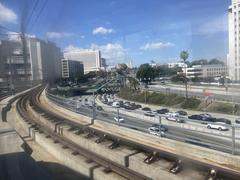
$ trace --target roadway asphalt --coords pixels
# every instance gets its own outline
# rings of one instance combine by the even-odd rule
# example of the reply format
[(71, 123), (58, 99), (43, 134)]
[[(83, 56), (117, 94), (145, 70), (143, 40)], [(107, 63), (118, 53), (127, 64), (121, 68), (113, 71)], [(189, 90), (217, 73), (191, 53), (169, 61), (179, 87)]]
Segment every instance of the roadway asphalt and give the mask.
[[(168, 130), (165, 135), (166, 138), (172, 139), (197, 145), (225, 152), (231, 153), (232, 151), (232, 140), (227, 138), (218, 137), (215, 135), (208, 135), (203, 133), (191, 131), (187, 131), (186, 129), (172, 125), (164, 125)], [(119, 123), (114, 120), (114, 117), (117, 117), (117, 110), (115, 111), (96, 111), (96, 117), (97, 119), (109, 122), (130, 128), (136, 129), (143, 132), (148, 132), (147, 128), (148, 129), (151, 125), (152, 127), (153, 122), (141, 120), (141, 119), (126, 115), (121, 113), (122, 110), (120, 108), (119, 115), (124, 118), (124, 123)], [(89, 96), (90, 97), (85, 97), (82, 99), (89, 98), (88, 101), (82, 101), (81, 105), (76, 110), (76, 105), (68, 105), (69, 109), (74, 109), (77, 113), (92, 117), (93, 110), (86, 106), (84, 106), (85, 103), (89, 103), (91, 101), (91, 97)], [(236, 145), (236, 150), (237, 154), (240, 154), (240, 144), (237, 140), (235, 147)], [(67, 104), (63, 104), (64, 107)]]
[[(152, 85), (146, 90), (151, 91), (165, 93), (169, 93), (181, 95), (185, 96), (185, 90), (178, 89), (173, 87), (163, 86), (156, 86)], [(216, 92), (213, 96), (213, 100), (222, 101), (226, 101), (236, 103), (240, 103), (240, 95), (230, 94), (216, 94)], [(194, 97), (205, 98), (205, 97), (202, 92), (196, 92), (189, 90), (188, 91), (188, 95), (192, 97)]]

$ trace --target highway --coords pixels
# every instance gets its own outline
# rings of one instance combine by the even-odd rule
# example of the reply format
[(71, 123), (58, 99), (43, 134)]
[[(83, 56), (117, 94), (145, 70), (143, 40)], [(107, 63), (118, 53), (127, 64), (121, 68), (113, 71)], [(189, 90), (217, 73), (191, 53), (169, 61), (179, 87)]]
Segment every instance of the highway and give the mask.
[[(204, 133), (188, 130), (177, 126), (179, 123), (174, 123), (169, 125), (163, 124), (169, 130), (165, 133), (164, 137), (168, 138), (197, 145), (217, 150), (224, 152), (232, 153), (232, 141), (229, 135), (228, 138), (215, 135), (212, 135)], [(110, 107), (110, 111), (106, 109), (106, 106), (104, 106), (104, 111), (96, 111), (96, 119), (102, 120), (122, 126), (138, 130), (144, 132), (149, 133), (147, 129), (152, 126), (153, 122), (149, 121), (142, 120), (142, 119), (127, 115), (122, 113), (124, 109), (120, 109), (119, 115), (124, 118), (124, 123), (119, 123), (114, 120), (114, 117), (117, 117), (117, 110)], [(93, 110), (85, 105), (92, 101), (91, 96), (85, 96), (81, 98), (81, 104), (76, 110), (76, 104), (68, 103), (67, 108), (81, 114), (92, 117)], [(236, 145), (236, 154), (240, 154), (239, 148), (240, 144), (237, 140)], [(62, 107), (66, 107), (66, 103), (62, 103)], [(89, 101), (82, 101), (87, 98)], [(159, 122), (154, 122), (157, 123)]]
[[(165, 93), (169, 93), (181, 95), (185, 96), (185, 89), (181, 88), (178, 88), (166, 85), (149, 85), (148, 89), (146, 90), (151, 91)], [(226, 101), (236, 103), (240, 103), (240, 95), (235, 94), (237, 93), (231, 93), (229, 90), (229, 92), (224, 94), (224, 93), (219, 94), (221, 93), (212, 92), (213, 94), (213, 100), (222, 101)], [(188, 95), (194, 97), (205, 98), (205, 95), (204, 97), (203, 92), (199, 91), (188, 90)]]

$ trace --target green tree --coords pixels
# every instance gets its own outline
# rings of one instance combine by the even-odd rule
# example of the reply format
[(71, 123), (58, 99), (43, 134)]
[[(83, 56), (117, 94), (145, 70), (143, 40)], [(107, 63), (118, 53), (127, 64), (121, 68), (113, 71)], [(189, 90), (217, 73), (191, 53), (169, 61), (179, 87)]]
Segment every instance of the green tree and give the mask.
[(184, 83), (185, 82), (187, 78), (186, 78), (185, 74), (181, 73), (179, 74), (178, 74), (172, 77), (171, 80), (171, 81), (175, 83), (182, 82)]
[[(186, 64), (186, 62), (189, 56), (189, 53), (186, 51), (182, 51), (180, 54), (180, 58), (182, 59), (185, 64)], [(186, 96), (186, 100), (188, 98), (187, 85), (187, 68), (185, 65), (185, 86)]]
[(212, 64), (219, 64), (224, 65), (224, 62), (217, 59), (212, 59), (207, 63), (211, 65)]
[(130, 89), (134, 88), (132, 89), (137, 90), (139, 86), (139, 84), (138, 80), (132, 77), (129, 77), (128, 79), (130, 87)]
[(146, 64), (142, 64), (139, 68), (136, 75), (137, 79), (138, 79), (143, 82), (148, 83), (152, 81), (155, 77), (155, 75), (153, 67), (151, 67), (148, 63)]

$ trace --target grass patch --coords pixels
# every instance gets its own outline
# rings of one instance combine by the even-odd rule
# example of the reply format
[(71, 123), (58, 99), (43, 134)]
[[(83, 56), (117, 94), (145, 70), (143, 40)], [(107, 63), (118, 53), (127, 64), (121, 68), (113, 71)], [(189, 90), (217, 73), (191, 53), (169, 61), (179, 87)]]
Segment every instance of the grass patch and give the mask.
[(207, 112), (208, 111), (219, 113), (232, 114), (235, 110), (235, 109), (232, 104), (217, 102), (214, 103), (207, 108)]
[(182, 108), (187, 109), (197, 109), (201, 102), (199, 99), (193, 98), (187, 98), (189, 99), (185, 99), (183, 103), (181, 105)]
[(119, 91), (118, 96), (124, 99), (140, 102), (145, 102), (145, 96), (146, 98), (148, 103), (158, 105), (162, 105), (171, 106), (179, 104), (181, 104), (186, 99), (182, 96), (178, 96), (177, 94), (172, 94), (168, 95), (160, 93), (153, 92), (153, 93), (137, 91), (134, 91), (128, 88), (124, 88)]

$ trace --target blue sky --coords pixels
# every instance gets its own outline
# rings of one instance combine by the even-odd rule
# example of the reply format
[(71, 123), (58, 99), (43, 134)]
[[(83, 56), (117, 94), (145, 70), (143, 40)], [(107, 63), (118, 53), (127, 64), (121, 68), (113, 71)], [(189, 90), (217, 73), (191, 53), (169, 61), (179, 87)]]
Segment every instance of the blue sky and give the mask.
[[(227, 9), (231, 0), (69, 0), (65, 1), (61, 0), (48, 0), (46, 5), (35, 24), (34, 21), (45, 0), (40, 0), (36, 11), (35, 11), (27, 29), (27, 33), (34, 35), (42, 39), (48, 39), (55, 42), (60, 47), (64, 50), (74, 50), (84, 48), (90, 48), (101, 49), (104, 57), (112, 64), (119, 62), (127, 62), (131, 59), (135, 65), (148, 62), (154, 60), (159, 63), (174, 62), (179, 61), (179, 54), (181, 50), (188, 50), (191, 55), (189, 60), (204, 58), (218, 58), (222, 60), (226, 60), (228, 49), (227, 14)], [(16, 15), (9, 18), (9, 13), (0, 12), (0, 24), (15, 31), (19, 31), (19, 24), (23, 10), (23, 6), (27, 8), (29, 15), (36, 0), (2, 0), (0, 8), (4, 8), (10, 11)]]

